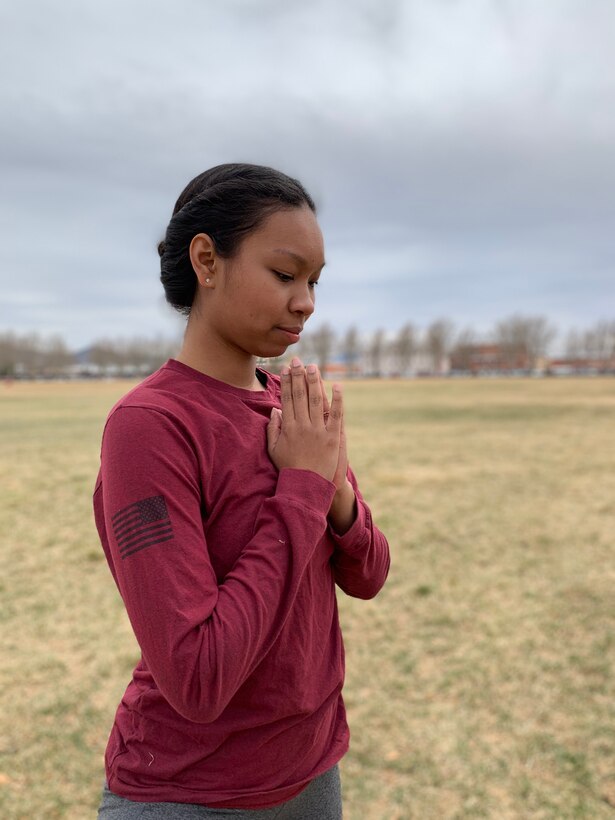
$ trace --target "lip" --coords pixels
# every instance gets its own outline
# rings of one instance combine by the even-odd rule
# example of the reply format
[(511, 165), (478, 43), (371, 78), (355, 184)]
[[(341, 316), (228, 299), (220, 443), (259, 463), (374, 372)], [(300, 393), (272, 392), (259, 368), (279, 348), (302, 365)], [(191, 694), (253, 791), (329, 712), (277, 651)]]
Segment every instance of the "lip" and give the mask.
[(291, 342), (295, 342), (299, 341), (300, 335), (303, 328), (300, 326), (296, 326), (288, 327), (278, 326), (276, 329), (284, 333)]

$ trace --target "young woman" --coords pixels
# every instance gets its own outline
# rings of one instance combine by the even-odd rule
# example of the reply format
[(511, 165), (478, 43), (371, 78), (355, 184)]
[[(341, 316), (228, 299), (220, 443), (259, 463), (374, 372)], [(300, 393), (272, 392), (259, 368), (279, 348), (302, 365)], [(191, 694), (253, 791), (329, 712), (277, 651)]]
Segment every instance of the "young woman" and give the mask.
[(387, 541), (375, 526), (347, 462), (341, 386), (334, 385), (330, 404), (317, 368), (294, 359), (278, 378), (256, 364), (257, 357), (278, 357), (297, 340), (314, 307), (314, 291), (324, 263), (322, 238), (311, 197), (297, 181), (267, 167), (228, 164), (213, 168), (191, 181), (177, 202), (160, 251), (163, 284), (168, 302), (189, 316), (182, 351), (120, 400), (110, 413), (103, 434), (100, 469), (94, 494), (95, 519), (109, 566), (122, 597), (142, 653), (116, 714), (105, 756), (106, 780), (98, 818), (267, 818), (336, 820), (342, 816), (338, 762), (348, 748), (349, 734), (341, 692), (344, 678), (344, 654), (334, 587), (361, 599), (377, 595), (390, 567)]

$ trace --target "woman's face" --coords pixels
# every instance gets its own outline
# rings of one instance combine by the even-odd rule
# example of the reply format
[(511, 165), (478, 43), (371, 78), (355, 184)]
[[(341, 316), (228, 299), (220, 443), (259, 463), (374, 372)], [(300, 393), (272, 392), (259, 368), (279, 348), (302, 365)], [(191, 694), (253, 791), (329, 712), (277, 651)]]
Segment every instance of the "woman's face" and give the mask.
[(238, 253), (231, 259), (216, 259), (216, 282), (205, 309), (209, 321), (225, 343), (252, 356), (273, 357), (281, 355), (289, 345), (297, 342), (303, 326), (314, 310), (316, 285), (324, 262), (323, 238), (314, 213), (307, 206), (273, 213), (253, 232), (242, 241)]

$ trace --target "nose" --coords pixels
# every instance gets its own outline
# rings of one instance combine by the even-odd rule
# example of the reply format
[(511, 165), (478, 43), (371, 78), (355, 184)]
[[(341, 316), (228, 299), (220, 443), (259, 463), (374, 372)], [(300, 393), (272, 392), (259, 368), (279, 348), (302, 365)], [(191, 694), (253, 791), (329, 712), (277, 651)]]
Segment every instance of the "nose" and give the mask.
[(314, 291), (309, 286), (307, 282), (297, 281), (296, 287), (292, 291), (289, 308), (292, 313), (299, 313), (303, 315), (307, 318), (314, 312)]

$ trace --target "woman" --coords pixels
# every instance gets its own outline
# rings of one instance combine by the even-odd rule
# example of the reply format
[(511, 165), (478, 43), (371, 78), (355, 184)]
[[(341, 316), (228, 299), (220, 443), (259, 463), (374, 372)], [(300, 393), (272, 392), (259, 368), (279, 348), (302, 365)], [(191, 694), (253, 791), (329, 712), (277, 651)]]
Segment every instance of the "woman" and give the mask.
[(117, 710), (105, 757), (107, 779), (98, 818), (296, 818), (341, 818), (341, 794), (337, 764), (348, 748), (349, 733), (343, 705), (344, 654), (335, 598), (335, 583), (349, 595), (370, 599), (382, 588), (390, 565), (387, 541), (374, 525), (347, 462), (341, 387), (335, 384), (330, 405), (318, 370), (295, 359), (278, 377), (256, 366), (257, 357), (279, 357), (296, 341), (314, 309), (314, 290), (324, 264), (322, 239), (312, 199), (298, 182), (268, 167), (229, 164), (215, 167), (195, 178), (180, 196), (159, 251), (166, 299), (189, 317), (182, 351), (118, 402), (106, 421), (94, 501), (96, 523), (109, 565), (143, 654)]

